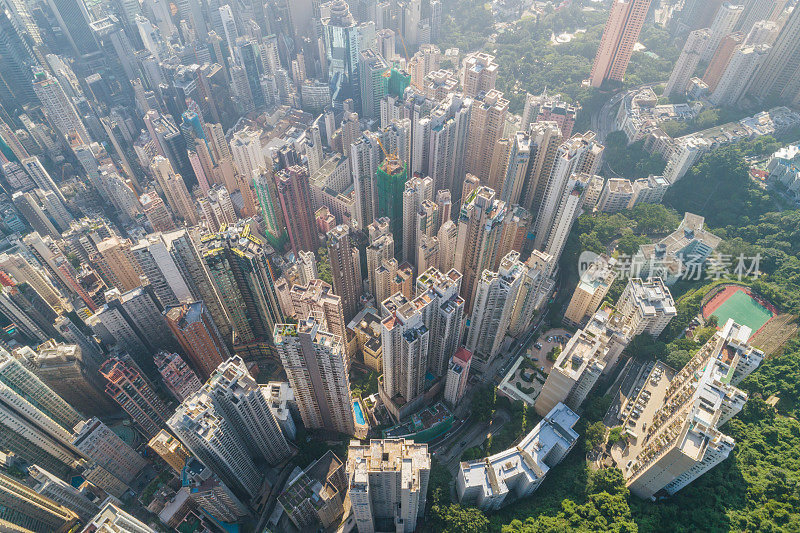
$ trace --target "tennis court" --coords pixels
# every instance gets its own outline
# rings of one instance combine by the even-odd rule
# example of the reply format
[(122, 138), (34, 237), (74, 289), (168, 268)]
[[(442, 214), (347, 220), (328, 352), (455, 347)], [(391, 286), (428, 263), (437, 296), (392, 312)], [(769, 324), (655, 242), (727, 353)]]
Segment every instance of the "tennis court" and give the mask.
[(703, 313), (706, 318), (712, 315), (717, 316), (720, 328), (731, 318), (737, 323), (750, 327), (755, 334), (774, 316), (774, 312), (763, 305), (741, 287), (727, 287), (724, 291), (712, 299), (704, 308)]

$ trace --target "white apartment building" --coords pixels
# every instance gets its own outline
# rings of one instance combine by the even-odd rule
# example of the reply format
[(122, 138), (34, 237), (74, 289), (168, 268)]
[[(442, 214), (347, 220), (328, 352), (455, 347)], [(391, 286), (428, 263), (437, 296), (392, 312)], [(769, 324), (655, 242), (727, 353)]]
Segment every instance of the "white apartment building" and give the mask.
[(677, 313), (674, 301), (668, 288), (661, 279), (656, 277), (644, 281), (640, 278), (631, 278), (623, 292), (617, 304), (617, 309), (629, 324), (634, 336), (645, 332), (653, 337), (659, 336), (668, 323)]
[(626, 446), (611, 453), (622, 471), (632, 493), (643, 498), (650, 498), (661, 492), (674, 494), (726, 458), (735, 445), (734, 440), (720, 432), (719, 428), (742, 409), (747, 399), (747, 394), (735, 386), (756, 368), (763, 358), (763, 353), (746, 344), (751, 332), (750, 328), (737, 324), (731, 319), (692, 358), (678, 373), (662, 363), (657, 363), (648, 376), (638, 396), (631, 399), (623, 409)]
[(373, 440), (364, 445), (352, 440), (348, 450), (346, 470), (349, 495), (358, 533), (369, 533), (389, 531), (400, 533), (411, 533), (416, 530), (419, 519), (424, 516), (431, 463), (430, 455), (426, 444), (418, 444), (402, 439)]
[(463, 505), (475, 506), (483, 511), (491, 511), (530, 495), (538, 489), (551, 469), (565, 457), (577, 442), (579, 436), (573, 428), (579, 419), (578, 415), (561, 402), (550, 410), (544, 417), (516, 446), (480, 460), (460, 463), (456, 481), (456, 489), (459, 501)]

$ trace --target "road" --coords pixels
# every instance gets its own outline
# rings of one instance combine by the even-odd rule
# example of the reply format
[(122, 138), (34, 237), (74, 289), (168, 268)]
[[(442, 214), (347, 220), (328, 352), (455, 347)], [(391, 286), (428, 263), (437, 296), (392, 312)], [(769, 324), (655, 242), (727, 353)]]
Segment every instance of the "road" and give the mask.
[(464, 451), (472, 447), (480, 445), (493, 434), (497, 433), (504, 425), (510, 421), (510, 414), (504, 410), (496, 410), (491, 420), (487, 423), (481, 423), (473, 425), (464, 433), (460, 435), (456, 432), (453, 436), (457, 441), (450, 449), (445, 452), (437, 452), (437, 459), (448, 467), (450, 471), (455, 474), (458, 469), (461, 457)]
[(607, 135), (615, 130), (614, 125), (616, 117), (616, 112), (612, 113), (612, 111), (620, 102), (625, 96), (644, 87), (653, 85), (652, 82), (638, 86), (629, 88), (624, 90), (620, 90), (609, 99), (597, 113), (592, 115), (590, 120), (592, 131), (596, 132), (598, 142), (603, 143)]

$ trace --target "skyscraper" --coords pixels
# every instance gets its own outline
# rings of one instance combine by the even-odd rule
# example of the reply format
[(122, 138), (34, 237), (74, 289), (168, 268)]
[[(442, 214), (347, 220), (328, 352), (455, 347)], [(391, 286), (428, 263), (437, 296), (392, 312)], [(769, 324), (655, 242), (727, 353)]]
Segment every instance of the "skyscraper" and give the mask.
[(202, 384), (196, 374), (177, 353), (171, 353), (164, 351), (159, 351), (154, 356), (154, 361), (161, 377), (162, 382), (178, 401), (183, 401), (188, 397), (201, 388)]
[(486, 93), (494, 89), (498, 73), (499, 66), (495, 61), (495, 57), (484, 52), (474, 52), (466, 55), (462, 61), (460, 76), (461, 85), (463, 89), (464, 96), (470, 98), (478, 98), (481, 93)]
[(318, 279), (312, 279), (305, 285), (294, 284), (290, 290), (290, 298), (295, 316), (300, 322), (312, 316), (321, 329), (339, 336), (346, 340), (346, 324), (343, 311), (342, 298), (334, 293), (331, 286), (327, 283)]
[(543, 184), (543, 192), (541, 202), (536, 211), (536, 219), (534, 229), (535, 238), (534, 245), (538, 250), (544, 250), (555, 224), (558, 211), (566, 196), (572, 193), (567, 187), (572, 175), (576, 173), (586, 173), (592, 175), (597, 173), (604, 147), (595, 141), (595, 135), (592, 131), (581, 135), (577, 135), (562, 144), (558, 149), (551, 171)]
[(296, 401), (305, 427), (353, 435), (355, 431), (355, 422), (345, 352), (342, 339), (338, 335), (322, 330), (314, 318), (300, 320), (297, 325), (289, 324), (280, 324), (275, 327), (274, 338), (284, 368), (295, 395)]
[(417, 528), (418, 520), (424, 516), (431, 463), (427, 444), (418, 444), (402, 439), (373, 440), (363, 445), (353, 440), (348, 450), (346, 471), (348, 478), (348, 491), (357, 528), (360, 533), (370, 533), (389, 529), (389, 524), (399, 533), (412, 533)]
[(328, 77), (331, 81), (332, 93), (332, 99), (335, 107), (340, 108), (345, 100), (351, 99), (357, 104), (356, 111), (360, 113), (360, 90), (358, 61), (360, 49), (370, 47), (363, 46), (359, 37), (360, 29), (350, 12), (348, 4), (343, 0), (333, 0), (325, 5), (325, 11), (321, 16), (322, 34)]
[(4, 350), (0, 350), (0, 382), (8, 387), (42, 413), (54, 421), (67, 431), (71, 430), (83, 417), (69, 404), (59, 396), (19, 360)]
[(152, 354), (161, 349), (175, 349), (177, 344), (162, 316), (163, 309), (150, 286), (147, 285), (121, 294), (117, 289), (106, 292), (107, 303), (95, 314), (93, 327), (98, 335), (109, 345), (115, 345), (120, 349), (126, 351), (148, 375), (152, 379), (156, 379), (157, 373), (152, 362)]
[(471, 321), (465, 344), (466, 349), (473, 353), (472, 368), (479, 372), (487, 371), (498, 354), (511, 322), (512, 312), (526, 269), (525, 265), (519, 261), (519, 252), (512, 251), (502, 259), (498, 272), (484, 269), (476, 287), (475, 301), (471, 316)]
[(396, 252), (403, 249), (402, 245), (403, 239), (403, 194), (408, 177), (408, 168), (406, 163), (395, 157), (386, 157), (377, 170), (376, 179), (378, 206), (377, 217), (387, 217), (390, 221), (392, 233), (395, 242)]
[(204, 252), (203, 257), (212, 280), (233, 324), (235, 334), (234, 345), (270, 342), (272, 328), (283, 319), (275, 290), (275, 281), (272, 266), (268, 257), (265, 243), (260, 236), (256, 235), (248, 223), (229, 228), (222, 232), (203, 237)]
[(503, 97), (503, 93), (493, 89), (485, 93), (481, 93), (474, 99), (471, 109), (469, 131), (465, 155), (465, 171), (474, 175), (483, 180), (489, 180), (492, 157), (497, 143), (502, 137), (508, 111), (509, 101)]
[(383, 56), (370, 49), (360, 50), (359, 57), (359, 75), (361, 88), (362, 108), (361, 115), (367, 119), (374, 119), (379, 118), (380, 112), (380, 102), (386, 96), (388, 88), (389, 70), (389, 65)]
[(38, 494), (35, 490), (4, 475), (0, 474), (0, 504), (3, 508), (3, 518), (4, 528), (10, 531), (47, 531), (55, 533), (66, 533), (78, 523), (78, 516), (75, 512), (45, 496)]
[[(402, 197), (402, 260), (417, 265), (416, 257), (419, 244), (418, 237), (423, 235), (433, 236), (438, 228), (436, 226), (436, 207), (433, 203), (433, 179), (414, 177), (406, 181)], [(422, 209), (424, 202), (430, 209)]]
[(170, 252), (161, 232), (149, 235), (130, 248), (132, 254), (142, 273), (147, 279), (162, 306), (172, 306), (192, 299), (192, 294), (174, 258)]
[(381, 325), (383, 378), (379, 383), (379, 391), (384, 403), (392, 417), (398, 421), (416, 411), (424, 398), (425, 387), (429, 356), (430, 328), (433, 324), (433, 302), (424, 296), (414, 300), (398, 292), (381, 303)]
[[(31, 68), (35, 63), (34, 56), (27, 42), (23, 37), (16, 24), (12, 13), (5, 9), (0, 9), (0, 54), (3, 58), (4, 66), (3, 70), (0, 74), (0, 97), (4, 103), (4, 108), (10, 113), (26, 104), (34, 103), (36, 96), (31, 85)], [(7, 145), (17, 144), (8, 138), (10, 130), (5, 129), (0, 135)], [(30, 25), (35, 28), (35, 24)]]
[(302, 251), (316, 251), (319, 243), (315, 226), (311, 195), (311, 190), (308, 173), (304, 168), (295, 165), (280, 171), (276, 177), (277, 192), (285, 219), (291, 245), (295, 255)]
[(126, 239), (113, 236), (96, 244), (96, 252), (90, 255), (90, 260), (98, 272), (104, 279), (108, 287), (118, 289), (122, 291), (130, 291), (139, 287), (142, 283), (141, 277), (143, 273), (131, 250), (132, 243)]
[(702, 52), (706, 47), (709, 35), (709, 29), (702, 29), (693, 31), (689, 34), (668, 81), (663, 93), (665, 96), (682, 95), (686, 89), (700, 61)]
[(352, 244), (349, 225), (340, 225), (328, 232), (327, 237), (327, 247), (331, 270), (334, 292), (341, 297), (345, 321), (351, 320), (357, 313), (360, 306), (360, 300), (363, 290), (363, 281), (361, 271), (360, 258), (358, 249)]
[(107, 380), (106, 393), (122, 407), (148, 438), (154, 437), (164, 425), (168, 414), (168, 410), (156, 393), (141, 371), (127, 354), (111, 356), (100, 369), (100, 374)]
[(259, 385), (249, 373), (243, 360), (237, 355), (220, 364), (201, 390), (210, 396), (218, 413), (226, 418), (238, 432), (238, 436), (253, 457), (266, 461), (270, 465), (276, 465), (281, 463), (292, 455), (292, 451), (281, 430), (270, 408), (271, 398), (268, 385)]
[(594, 87), (599, 87), (606, 81), (622, 81), (633, 51), (634, 46), (638, 38), (650, 6), (651, 0), (614, 0), (594, 62), (590, 76), (590, 84)]
[(463, 275), (461, 293), (466, 303), (466, 311), (470, 313), (473, 304), (476, 282), (485, 269), (493, 269), (496, 262), (499, 262), (499, 243), (506, 212), (505, 203), (497, 199), (493, 190), (481, 185), (477, 190), (473, 191), (466, 197), (458, 218), (458, 234), (455, 252), (455, 268)]
[(722, 39), (733, 31), (740, 16), (743, 8), (741, 4), (735, 4), (725, 1), (719, 8), (710, 27), (707, 41), (703, 52), (701, 55), (701, 61), (710, 61)]
[(222, 362), (230, 358), (230, 354), (215, 325), (208, 310), (202, 301), (198, 301), (177, 306), (166, 308), (163, 313), (168, 326), (178, 341), (192, 366), (205, 378), (210, 375)]
[(101, 379), (97, 373), (93, 361), (85, 361), (80, 346), (72, 344), (61, 344), (50, 340), (38, 347), (36, 351), (26, 346), (14, 350), (14, 355), (57, 395), (76, 411), (88, 416), (107, 415), (118, 411), (118, 407), (104, 394)]
[(79, 424), (75, 428), (75, 432), (72, 442), (75, 447), (88, 457), (125, 484), (129, 484), (149, 463), (118, 436), (105, 424), (95, 417)]
[(460, 344), (464, 325), (464, 300), (460, 295), (462, 275), (453, 268), (446, 273), (442, 273), (434, 267), (430, 267), (417, 277), (416, 285), (417, 299), (421, 296), (433, 302), (425, 319), (431, 332), (427, 359), (427, 371), (436, 377), (444, 376), (448, 363)]
[(47, 118), (66, 140), (76, 135), (82, 142), (86, 143), (90, 141), (89, 135), (73, 104), (67, 96), (57, 79), (48, 75), (43, 70), (35, 73), (33, 85), (34, 91), (41, 102)]
[(763, 99), (771, 97), (779, 97), (788, 102), (797, 103), (800, 99), (800, 9), (795, 8), (789, 16), (776, 40), (761, 67), (753, 78), (747, 91), (748, 94), (758, 99)]

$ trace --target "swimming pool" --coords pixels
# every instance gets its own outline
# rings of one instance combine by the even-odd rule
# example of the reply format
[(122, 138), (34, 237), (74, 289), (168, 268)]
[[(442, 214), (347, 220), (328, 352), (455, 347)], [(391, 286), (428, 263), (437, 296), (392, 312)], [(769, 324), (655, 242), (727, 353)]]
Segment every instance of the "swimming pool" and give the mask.
[(353, 401), (353, 409), (355, 416), (356, 423), (359, 425), (366, 425), (365, 417), (361, 406), (358, 401)]

